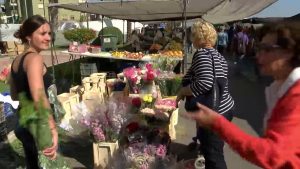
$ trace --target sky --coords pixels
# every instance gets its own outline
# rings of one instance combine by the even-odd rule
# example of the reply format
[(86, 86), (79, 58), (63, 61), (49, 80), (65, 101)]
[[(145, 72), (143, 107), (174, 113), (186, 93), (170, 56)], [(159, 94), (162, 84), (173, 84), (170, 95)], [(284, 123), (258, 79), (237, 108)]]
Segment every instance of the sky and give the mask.
[(299, 13), (300, 13), (300, 0), (279, 0), (270, 6), (266, 8), (262, 11), (252, 17), (287, 17), (295, 15)]

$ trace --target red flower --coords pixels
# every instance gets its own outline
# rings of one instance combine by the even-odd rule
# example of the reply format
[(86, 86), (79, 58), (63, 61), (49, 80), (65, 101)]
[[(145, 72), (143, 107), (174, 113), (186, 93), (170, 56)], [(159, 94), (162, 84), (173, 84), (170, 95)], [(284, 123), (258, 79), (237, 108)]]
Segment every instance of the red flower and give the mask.
[(148, 73), (147, 71), (147, 75), (146, 79), (149, 81), (150, 81), (154, 80), (155, 76), (154, 77), (154, 72), (153, 71), (149, 71)]
[(140, 128), (138, 123), (136, 122), (132, 122), (126, 126), (126, 130), (130, 133), (132, 133), (136, 131)]
[(142, 103), (140, 98), (138, 97), (134, 98), (132, 100), (132, 105), (136, 107), (141, 107), (141, 105)]

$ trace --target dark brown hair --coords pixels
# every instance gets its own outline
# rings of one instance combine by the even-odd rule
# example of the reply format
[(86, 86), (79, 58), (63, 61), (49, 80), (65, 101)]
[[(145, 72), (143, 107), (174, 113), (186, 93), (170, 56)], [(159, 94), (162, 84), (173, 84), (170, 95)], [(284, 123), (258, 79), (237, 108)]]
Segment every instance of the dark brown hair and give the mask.
[(274, 26), (274, 22), (273, 24), (266, 25), (261, 28), (258, 33), (258, 38), (260, 42), (266, 34), (276, 34), (277, 36), (277, 40), (276, 44), (282, 48), (283, 49), (291, 50), (293, 52), (293, 56), (291, 60), (290, 59), (290, 64), (292, 67), (296, 67), (300, 66), (300, 25), (299, 23), (289, 22), (282, 22), (284, 23), (275, 24), (278, 26)]
[(47, 20), (43, 17), (39, 15), (33, 15), (24, 21), (22, 25), (20, 26), (19, 30), (14, 33), (14, 37), (15, 37), (21, 40), (23, 44), (26, 43), (28, 43), (28, 40), (26, 38), (27, 36), (31, 36), (34, 31), (35, 31), (41, 26), (46, 23), (48, 23), (49, 24)]

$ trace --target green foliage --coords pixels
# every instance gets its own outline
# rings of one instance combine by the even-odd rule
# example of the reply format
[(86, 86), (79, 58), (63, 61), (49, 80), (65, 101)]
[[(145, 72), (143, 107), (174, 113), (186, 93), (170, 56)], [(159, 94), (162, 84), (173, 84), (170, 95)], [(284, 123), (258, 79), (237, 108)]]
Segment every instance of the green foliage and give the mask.
[(37, 144), (37, 146), (39, 150), (43, 150), (48, 147), (52, 147), (52, 135), (49, 126), (49, 117), (50, 113), (48, 109), (44, 108), (43, 105), (42, 101), (43, 100), (39, 101), (37, 108), (33, 102), (27, 99), (25, 94), (23, 93), (19, 95), (19, 97), (21, 108), (19, 112), (19, 121), (20, 125), (28, 129), (33, 136)]
[(80, 44), (87, 43), (96, 37), (96, 32), (94, 30), (85, 28), (78, 28), (76, 29), (68, 30), (63, 33), (66, 40), (67, 39), (69, 41), (74, 42), (72, 41), (78, 42), (82, 43)]
[(103, 31), (103, 35), (111, 35), (116, 36), (118, 40), (117, 44), (121, 44), (123, 41), (123, 35), (120, 29), (119, 29), (115, 27), (106, 27), (104, 28), (99, 32), (98, 36), (100, 37), (102, 34)]
[(5, 82), (0, 82), (0, 93), (7, 92), (9, 92), (9, 85), (4, 83)]

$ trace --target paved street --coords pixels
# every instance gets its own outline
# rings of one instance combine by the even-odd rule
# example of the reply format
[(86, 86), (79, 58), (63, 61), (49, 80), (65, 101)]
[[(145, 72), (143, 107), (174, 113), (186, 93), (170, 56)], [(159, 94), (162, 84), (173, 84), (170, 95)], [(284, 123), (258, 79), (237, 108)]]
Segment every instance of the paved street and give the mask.
[[(256, 135), (261, 132), (263, 114), (265, 106), (264, 99), (264, 86), (267, 81), (250, 77), (254, 76), (248, 76), (247, 70), (243, 70), (235, 71), (236, 65), (230, 62), (229, 63), (230, 71), (229, 80), (230, 90), (234, 98), (236, 105), (236, 117), (232, 121), (246, 132), (252, 135)], [(175, 149), (180, 159), (186, 159), (191, 158), (194, 154), (188, 151), (185, 145), (189, 144), (191, 140), (195, 133), (195, 123), (180, 117), (178, 124), (176, 127), (177, 133), (177, 138), (171, 148), (173, 152)], [(68, 160), (71, 161), (74, 167), (82, 167), (91, 168), (92, 158), (92, 152), (91, 148), (83, 146), (75, 149), (71, 146), (70, 148), (66, 147), (66, 156), (69, 156)], [(228, 166), (229, 169), (255, 169), (259, 167), (257, 167), (247, 162), (234, 153), (227, 144), (225, 147), (225, 155)], [(63, 55), (57, 50), (57, 59), (59, 64), (60, 63), (66, 62), (70, 59), (68, 55)], [(45, 59), (46, 65), (50, 67), (51, 63), (50, 50), (43, 53)], [(0, 57), (0, 65), (6, 64), (12, 61), (9, 57)]]

